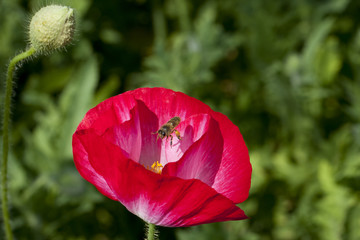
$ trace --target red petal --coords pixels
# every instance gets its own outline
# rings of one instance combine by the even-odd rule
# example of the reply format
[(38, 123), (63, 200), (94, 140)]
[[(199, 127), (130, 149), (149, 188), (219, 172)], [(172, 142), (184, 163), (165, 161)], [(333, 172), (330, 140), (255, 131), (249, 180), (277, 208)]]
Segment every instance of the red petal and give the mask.
[[(217, 173), (222, 159), (223, 145), (223, 140), (218, 123), (207, 114), (208, 120), (203, 122), (208, 122), (206, 129), (202, 129), (205, 131), (199, 140), (192, 144), (190, 148), (186, 152), (184, 156), (179, 161), (167, 164), (164, 168), (162, 174), (166, 175), (175, 176), (179, 177), (183, 179), (198, 179), (210, 186), (214, 183), (214, 179)], [(185, 135), (184, 139), (192, 137)], [(182, 142), (180, 142), (181, 147)]]
[(157, 225), (173, 227), (182, 226), (189, 226), (212, 222), (245, 219), (246, 217), (243, 211), (239, 208), (230, 200), (226, 198), (207, 185), (198, 180), (185, 180), (174, 177), (159, 175), (147, 170), (143, 167), (135, 162), (124, 157), (120, 148), (95, 135), (92, 130), (84, 135), (77, 135), (85, 149), (89, 151), (88, 157), (92, 166), (99, 174), (103, 176), (113, 192), (116, 192), (116, 197), (127, 209), (146, 221)]
[(110, 199), (117, 200), (116, 196), (110, 188), (103, 176), (96, 172), (94, 168), (90, 164), (88, 156), (88, 150), (84, 148), (78, 137), (84, 133), (80, 130), (73, 135), (73, 139), (72, 143), (74, 160), (75, 165), (81, 176), (92, 184), (104, 195), (110, 198)]
[(141, 132), (139, 119), (138, 112), (134, 108), (130, 111), (131, 113), (131, 119), (122, 123), (123, 124), (118, 124), (108, 128), (102, 135), (105, 139), (120, 147), (123, 151), (123, 154), (128, 158), (132, 159), (137, 162), (138, 162), (140, 158), (141, 148)]
[(207, 105), (196, 99), (188, 96), (180, 92), (174, 92), (170, 90), (162, 88), (142, 88), (127, 93), (133, 95), (136, 99), (140, 99), (146, 104), (150, 111), (154, 112), (159, 118), (159, 124), (163, 124), (172, 117), (179, 116), (184, 120), (193, 115), (204, 113), (210, 114), (214, 119), (218, 121), (224, 141), (223, 159), (214, 183), (212, 187), (217, 191), (236, 203), (240, 203), (247, 199), (250, 187), (252, 170), (250, 162), (247, 148), (238, 127), (231, 122), (226, 116), (210, 109)]
[(159, 120), (159, 126), (165, 123), (171, 118), (175, 116), (179, 116), (182, 120), (182, 121), (193, 115), (204, 113), (209, 113), (214, 112), (207, 105), (196, 99), (184, 94), (180, 92), (175, 92), (171, 90), (163, 88), (141, 88), (133, 91), (130, 91), (120, 95), (128, 94), (139, 100), (143, 101), (151, 112), (155, 113)]
[(225, 115), (216, 112), (211, 115), (219, 122), (224, 142), (224, 147), (222, 161), (214, 183), (212, 186), (215, 190), (230, 199), (235, 203), (240, 203), (246, 200), (248, 197), (251, 181), (251, 175), (252, 169), (247, 148), (238, 127), (231, 122)]
[(176, 129), (180, 132), (181, 140), (178, 140), (177, 137), (174, 137), (173, 142), (172, 148), (168, 142), (169, 141), (163, 141), (161, 147), (161, 156), (160, 163), (164, 165), (170, 162), (177, 162), (184, 154), (193, 143), (197, 141), (205, 134), (209, 127), (211, 116), (207, 114), (197, 114), (185, 119), (181, 121), (179, 125)]
[(117, 145), (126, 153), (125, 156), (145, 166), (151, 166), (156, 161), (160, 160), (160, 148), (161, 142), (156, 142), (156, 135), (152, 134), (158, 127), (158, 118), (146, 107), (142, 101), (135, 100), (135, 105), (130, 111), (131, 118), (126, 122), (109, 127), (103, 135), (108, 141)]
[(129, 94), (123, 94), (111, 98), (98, 104), (97, 106), (89, 110), (86, 114), (84, 118), (79, 125), (77, 130), (93, 128), (98, 134), (102, 134), (104, 131), (110, 127), (124, 122), (130, 120), (131, 116), (129, 111), (135, 106), (135, 102), (133, 97)]
[[(141, 88), (136, 90), (127, 92), (109, 99), (101, 103), (96, 107), (88, 112), (78, 128), (79, 129), (94, 128), (96, 132), (101, 135), (107, 129), (115, 125), (126, 122), (131, 118), (130, 109), (132, 109), (140, 102), (143, 106), (150, 114), (145, 114), (146, 118), (138, 117), (142, 121), (140, 125), (147, 124), (147, 121), (153, 121), (148, 126), (143, 128), (142, 133), (146, 131), (154, 132), (171, 118), (175, 116), (180, 116), (183, 121), (197, 114), (209, 114), (219, 123), (222, 136), (224, 140), (223, 158), (214, 182), (212, 186), (215, 190), (222, 194), (236, 203), (244, 201), (248, 196), (252, 171), (247, 148), (239, 130), (225, 115), (213, 111), (205, 104), (198, 100), (181, 93), (162, 88)], [(167, 161), (176, 161), (181, 157), (184, 152), (180, 152), (177, 156), (169, 154), (166, 149), (169, 144), (165, 145), (165, 149), (161, 149), (161, 144), (165, 144), (165, 141), (159, 141), (155, 143), (159, 146), (155, 147), (148, 142), (156, 139), (156, 135), (142, 135), (142, 147), (141, 156), (139, 161), (147, 166), (154, 158), (158, 158), (161, 151), (161, 159), (167, 158)], [(156, 116), (157, 122), (149, 117), (152, 113)], [(176, 138), (174, 138), (174, 145), (177, 144)], [(181, 130), (181, 122), (178, 128)]]

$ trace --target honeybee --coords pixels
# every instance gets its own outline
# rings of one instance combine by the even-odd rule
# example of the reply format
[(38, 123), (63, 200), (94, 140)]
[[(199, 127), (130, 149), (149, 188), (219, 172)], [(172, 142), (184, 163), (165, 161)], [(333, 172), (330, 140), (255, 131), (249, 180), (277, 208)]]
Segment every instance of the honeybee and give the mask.
[(181, 120), (180, 117), (176, 116), (176, 117), (171, 118), (168, 122), (161, 126), (159, 130), (157, 132), (151, 133), (153, 134), (157, 134), (157, 139), (163, 139), (165, 136), (167, 140), (169, 138), (171, 138), (170, 143), (171, 148), (172, 146), (172, 142), (173, 138), (172, 134), (175, 133), (176, 137), (180, 140), (181, 140), (181, 137), (179, 131), (174, 128), (179, 124)]

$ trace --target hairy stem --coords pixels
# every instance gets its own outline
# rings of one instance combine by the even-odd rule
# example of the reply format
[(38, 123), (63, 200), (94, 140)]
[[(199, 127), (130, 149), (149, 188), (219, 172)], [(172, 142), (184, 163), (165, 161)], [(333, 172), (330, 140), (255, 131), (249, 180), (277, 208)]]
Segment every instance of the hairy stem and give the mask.
[(149, 223), (147, 223), (148, 227), (147, 225), (148, 228), (147, 231), (148, 229), (147, 234), (147, 239), (145, 240), (155, 240), (156, 229), (154, 228), (157, 227), (153, 224)]
[(35, 49), (31, 47), (31, 48), (24, 52), (14, 57), (10, 62), (8, 68), (6, 82), (6, 86), (4, 103), (3, 124), (3, 139), (1, 171), (1, 178), (2, 200), (2, 208), (4, 227), (6, 238), (8, 240), (13, 240), (13, 234), (11, 229), (10, 222), (8, 206), (7, 191), (8, 191), (7, 184), (7, 167), (9, 147), (9, 130), (10, 116), (11, 100), (13, 88), (13, 74), (17, 63), (29, 57), (35, 53)]

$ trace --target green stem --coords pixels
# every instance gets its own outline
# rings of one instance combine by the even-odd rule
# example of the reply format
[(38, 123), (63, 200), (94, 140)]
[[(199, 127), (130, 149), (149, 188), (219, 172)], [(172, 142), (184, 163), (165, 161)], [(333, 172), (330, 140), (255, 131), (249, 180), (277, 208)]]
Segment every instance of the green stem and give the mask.
[(150, 223), (146, 223), (148, 224), (148, 229), (147, 240), (154, 240), (155, 238), (156, 228), (155, 230), (155, 225)]
[(3, 219), (5, 231), (6, 239), (9, 240), (13, 240), (13, 235), (10, 224), (9, 212), (8, 208), (7, 189), (8, 191), (7, 184), (7, 167), (9, 147), (9, 130), (10, 114), (11, 100), (13, 88), (13, 74), (17, 63), (29, 57), (35, 53), (35, 49), (32, 47), (24, 52), (14, 57), (10, 62), (8, 68), (6, 82), (6, 86), (4, 103), (3, 124), (3, 140), (2, 157), (3, 157), (1, 165), (1, 178), (2, 200), (2, 205)]

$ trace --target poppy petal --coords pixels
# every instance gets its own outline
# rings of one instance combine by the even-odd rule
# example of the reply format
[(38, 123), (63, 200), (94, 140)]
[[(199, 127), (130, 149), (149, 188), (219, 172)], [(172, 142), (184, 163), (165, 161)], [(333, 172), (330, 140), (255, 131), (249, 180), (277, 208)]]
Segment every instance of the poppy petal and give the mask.
[(104, 195), (110, 198), (110, 199), (117, 200), (117, 198), (114, 193), (110, 188), (103, 176), (96, 172), (94, 168), (91, 165), (89, 161), (88, 150), (84, 148), (84, 147), (80, 141), (79, 136), (83, 135), (83, 130), (79, 130), (73, 135), (73, 139), (72, 144), (74, 161), (75, 165), (81, 176), (92, 184)]
[(251, 175), (252, 169), (247, 148), (242, 136), (237, 126), (233, 124), (225, 115), (215, 112), (212, 115), (219, 123), (224, 141), (224, 147), (222, 161), (214, 183), (212, 187), (217, 191), (233, 201), (235, 203), (240, 203), (247, 199), (248, 197), (251, 181)]
[[(73, 136), (73, 151), (75, 165), (82, 176), (96, 187), (101, 193), (110, 198), (121, 202), (126, 208), (146, 221), (160, 226), (189, 226), (212, 222), (243, 219), (247, 216), (235, 204), (244, 201), (248, 196), (251, 178), (251, 167), (248, 151), (239, 129), (223, 114), (213, 111), (210, 107), (198, 100), (182, 93), (162, 88), (141, 88), (115, 96), (102, 102), (86, 114)], [(155, 133), (161, 126), (174, 116), (180, 116), (181, 122), (175, 129), (180, 132), (180, 141), (173, 132), (173, 142), (172, 147), (167, 138), (159, 139)], [(162, 174), (158, 174), (146, 169), (158, 160), (164, 166)]]
[(181, 140), (178, 140), (176, 136), (173, 139), (173, 145), (171, 146), (167, 141), (163, 141), (162, 146), (162, 150), (160, 162), (161, 164), (165, 165), (170, 162), (177, 162), (184, 154), (192, 144), (200, 139), (206, 132), (209, 127), (211, 116), (207, 114), (197, 114), (185, 119), (179, 125), (176, 129), (180, 132)]
[(126, 208), (146, 221), (160, 226), (179, 227), (189, 226), (218, 221), (238, 220), (247, 218), (243, 211), (239, 208), (230, 200), (218, 193), (213, 189), (199, 180), (186, 180), (175, 177), (160, 175), (147, 170), (142, 166), (127, 158), (123, 155), (121, 149), (117, 146), (96, 135), (93, 131), (90, 131), (83, 135), (79, 135), (80, 140), (85, 149), (92, 151), (96, 145), (96, 152), (92, 152), (88, 156), (92, 165), (97, 172), (104, 176), (111, 190), (116, 193), (116, 197)]
[(213, 184), (214, 180), (219, 168), (222, 159), (223, 145), (223, 139), (219, 127), (217, 123), (213, 118), (209, 118), (209, 123), (205, 132), (200, 139), (193, 143), (180, 160), (176, 162), (168, 163), (164, 168), (162, 174), (166, 175), (175, 176), (179, 177), (183, 179), (198, 179), (210, 186)]

